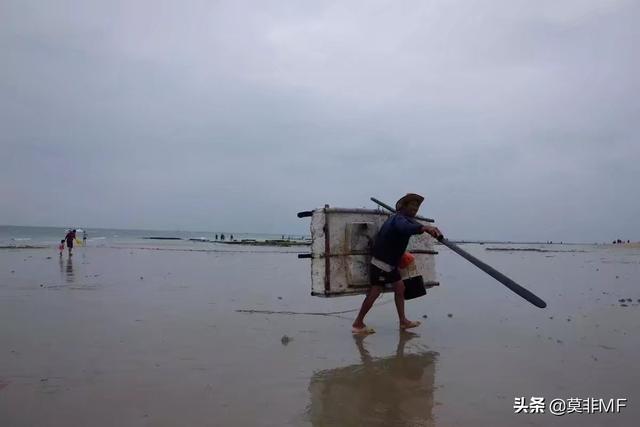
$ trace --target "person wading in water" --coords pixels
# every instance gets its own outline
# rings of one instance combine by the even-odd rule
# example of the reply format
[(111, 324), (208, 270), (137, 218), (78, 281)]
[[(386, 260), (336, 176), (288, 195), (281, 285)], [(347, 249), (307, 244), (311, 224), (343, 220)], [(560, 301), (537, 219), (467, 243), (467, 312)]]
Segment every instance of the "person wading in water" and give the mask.
[(72, 252), (74, 240), (76, 239), (76, 230), (74, 229), (68, 231), (65, 237), (67, 247), (69, 256), (72, 256)]

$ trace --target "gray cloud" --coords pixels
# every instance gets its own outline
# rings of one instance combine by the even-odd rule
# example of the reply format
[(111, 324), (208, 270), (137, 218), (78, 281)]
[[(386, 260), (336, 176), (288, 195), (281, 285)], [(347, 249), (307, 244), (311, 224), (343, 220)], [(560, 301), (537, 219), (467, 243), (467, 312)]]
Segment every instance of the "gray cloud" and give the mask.
[(297, 211), (325, 205), (370, 206), (370, 195), (391, 201), (410, 190), (428, 195), (423, 214), (435, 217), (443, 230), (455, 238), (604, 241), (619, 237), (639, 240), (640, 196), (635, 183), (640, 181), (638, 54), (640, 12), (637, 2), (584, 0), (531, 2), (521, 1), (349, 2), (214, 2), (66, 2), (4, 1), (0, 9), (0, 146), (4, 155), (0, 158), (0, 223), (220, 230), (304, 233), (308, 224), (294, 217)]

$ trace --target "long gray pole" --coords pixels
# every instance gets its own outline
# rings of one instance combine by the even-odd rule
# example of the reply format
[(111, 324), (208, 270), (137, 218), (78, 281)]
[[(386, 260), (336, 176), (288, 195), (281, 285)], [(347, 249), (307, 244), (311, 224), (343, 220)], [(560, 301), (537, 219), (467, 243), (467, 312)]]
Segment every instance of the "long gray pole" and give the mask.
[[(443, 237), (437, 239), (443, 244), (473, 264), (491, 276), (517, 294), (539, 308), (546, 308), (547, 304), (537, 296), (497, 270), (460, 248), (459, 246)], [(396, 213), (395, 209), (375, 198), (371, 197), (371, 200), (375, 203), (391, 212)], [(423, 218), (416, 216), (417, 220)]]

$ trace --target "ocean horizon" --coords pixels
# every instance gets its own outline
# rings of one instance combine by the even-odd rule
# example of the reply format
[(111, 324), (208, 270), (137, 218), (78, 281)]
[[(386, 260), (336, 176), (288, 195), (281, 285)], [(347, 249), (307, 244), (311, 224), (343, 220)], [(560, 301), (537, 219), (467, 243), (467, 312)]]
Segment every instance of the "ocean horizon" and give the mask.
[[(221, 231), (196, 231), (188, 230), (148, 229), (98, 228), (87, 228), (77, 227), (76, 229), (87, 231), (87, 242), (92, 243), (98, 243), (102, 240), (112, 243), (127, 243), (147, 241), (154, 237), (187, 241), (219, 241), (223, 233), (227, 242), (232, 236), (235, 241), (245, 240), (256, 240), (260, 241), (281, 239), (294, 240), (306, 240), (312, 237), (308, 234), (274, 233), (253, 232)], [(0, 225), (0, 246), (7, 247), (22, 245), (43, 245), (48, 246), (57, 244), (63, 239), (69, 227), (59, 226), (30, 226)], [(528, 241), (506, 240), (450, 238), (451, 241), (461, 244), (503, 244), (526, 245), (545, 245), (549, 244), (580, 245), (607, 244), (612, 242), (570, 242), (558, 240), (550, 241)], [(82, 232), (79, 232), (77, 238), (82, 240)]]
[[(229, 231), (200, 231), (178, 230), (130, 229), (106, 228), (85, 228), (79, 227), (75, 229), (87, 231), (87, 245), (146, 243), (152, 238), (165, 238), (170, 242), (176, 240), (196, 242), (221, 241), (221, 235), (225, 236), (225, 241), (234, 240), (273, 240), (277, 239), (302, 240), (309, 238), (309, 236), (300, 234), (279, 234)], [(24, 226), (0, 225), (0, 246), (7, 247), (28, 245), (37, 246), (49, 246), (56, 245), (65, 237), (68, 227), (52, 226)], [(77, 238), (82, 241), (83, 233), (77, 232)]]

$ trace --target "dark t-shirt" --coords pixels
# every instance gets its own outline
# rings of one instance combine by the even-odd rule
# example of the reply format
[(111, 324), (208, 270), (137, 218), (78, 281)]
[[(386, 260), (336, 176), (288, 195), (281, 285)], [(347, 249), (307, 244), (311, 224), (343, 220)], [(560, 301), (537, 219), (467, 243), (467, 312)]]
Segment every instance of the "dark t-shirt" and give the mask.
[(396, 268), (402, 255), (406, 250), (410, 237), (416, 234), (421, 234), (422, 230), (422, 225), (412, 221), (411, 219), (400, 213), (396, 213), (387, 219), (378, 232), (374, 243), (372, 256)]

